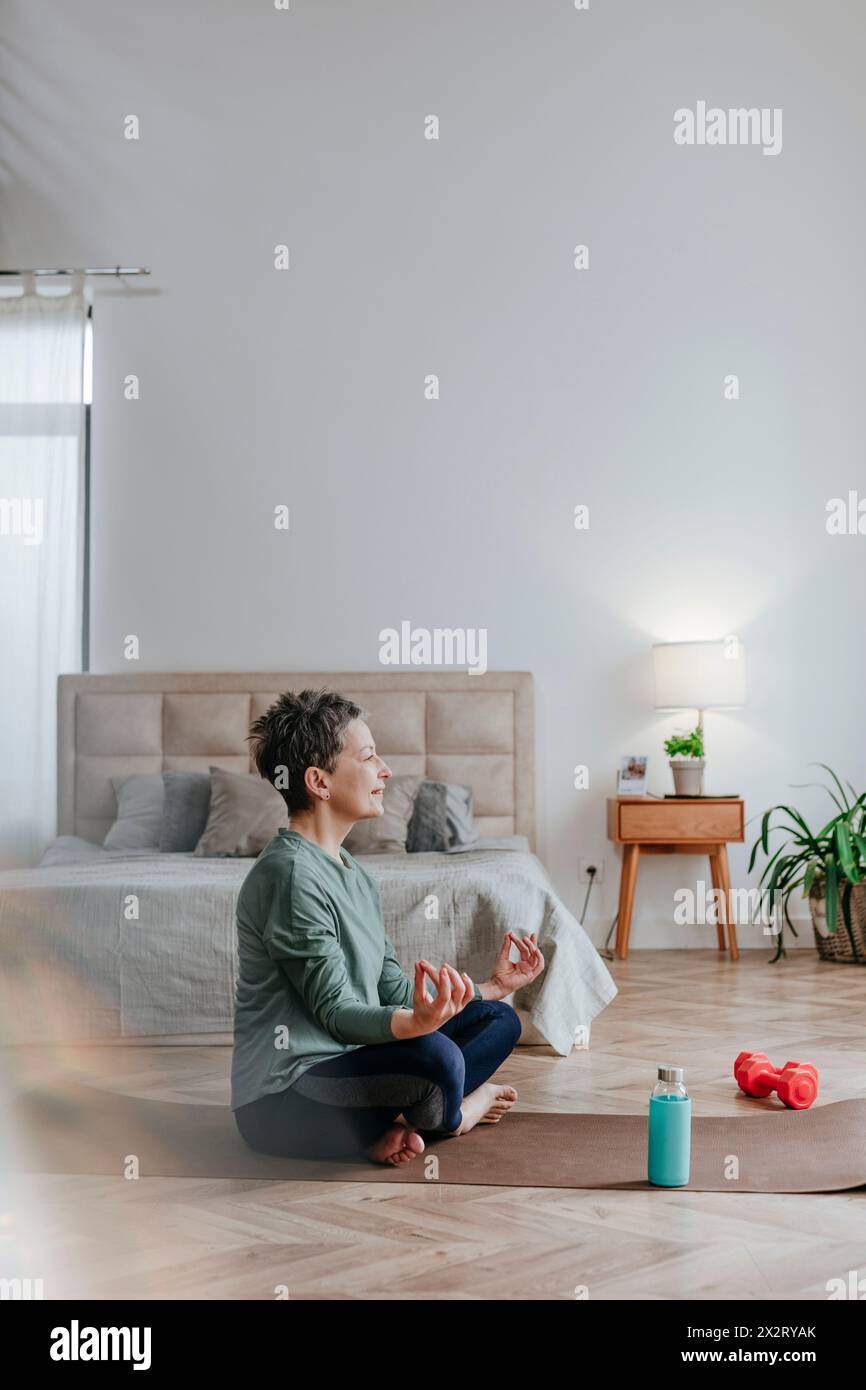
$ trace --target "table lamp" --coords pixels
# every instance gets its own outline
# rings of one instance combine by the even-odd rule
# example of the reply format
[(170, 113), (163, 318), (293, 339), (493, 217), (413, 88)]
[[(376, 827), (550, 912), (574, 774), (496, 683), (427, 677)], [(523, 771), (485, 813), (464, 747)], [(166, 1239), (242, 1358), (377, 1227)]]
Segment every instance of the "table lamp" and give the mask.
[[(740, 708), (745, 704), (745, 667), (744, 648), (735, 636), (716, 641), (701, 641), (655, 644), (652, 649), (655, 679), (655, 708), (659, 710), (675, 710), (694, 709), (697, 713), (697, 726), (703, 737), (703, 716), (705, 710)], [(699, 795), (703, 794), (703, 771), (701, 767)]]

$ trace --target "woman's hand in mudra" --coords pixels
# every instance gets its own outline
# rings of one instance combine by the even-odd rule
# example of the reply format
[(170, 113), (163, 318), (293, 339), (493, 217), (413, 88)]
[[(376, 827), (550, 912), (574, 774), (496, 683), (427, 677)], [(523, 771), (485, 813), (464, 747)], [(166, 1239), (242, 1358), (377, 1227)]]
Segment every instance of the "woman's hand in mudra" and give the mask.
[[(491, 982), (502, 992), (503, 997), (525, 986), (538, 976), (545, 967), (544, 958), (537, 944), (537, 933), (532, 933), (526, 937), (520, 937), (510, 931), (505, 933), (501, 949), (490, 977)], [(514, 962), (508, 958), (512, 942), (520, 952), (520, 958)]]
[[(474, 985), (469, 976), (446, 964), (438, 970), (427, 961), (422, 959), (415, 964), (413, 1008), (416, 1023), (421, 1033), (429, 1033), (435, 1031), (444, 1023), (463, 1009), (474, 998)], [(426, 993), (426, 980), (428, 975), (437, 990), (436, 998), (432, 999)]]

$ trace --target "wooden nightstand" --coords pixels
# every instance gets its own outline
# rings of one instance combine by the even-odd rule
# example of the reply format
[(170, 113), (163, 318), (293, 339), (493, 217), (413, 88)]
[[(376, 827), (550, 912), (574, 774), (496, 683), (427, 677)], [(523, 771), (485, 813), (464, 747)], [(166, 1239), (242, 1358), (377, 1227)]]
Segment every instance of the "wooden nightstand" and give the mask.
[(744, 803), (740, 798), (651, 799), (644, 797), (616, 797), (608, 800), (608, 839), (624, 846), (621, 876), (615, 955), (626, 960), (640, 854), (686, 853), (709, 856), (712, 885), (723, 893), (721, 919), (717, 925), (718, 948), (726, 950), (725, 924), (728, 930), (731, 960), (739, 957), (734, 914), (731, 910), (730, 885), (726, 843), (744, 841)]

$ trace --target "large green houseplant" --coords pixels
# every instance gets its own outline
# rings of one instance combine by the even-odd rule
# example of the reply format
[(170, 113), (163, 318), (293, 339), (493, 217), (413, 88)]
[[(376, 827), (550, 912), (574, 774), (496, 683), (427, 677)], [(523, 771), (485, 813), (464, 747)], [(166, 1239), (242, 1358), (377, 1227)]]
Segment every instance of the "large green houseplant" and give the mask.
[[(863, 925), (866, 920), (866, 792), (858, 796), (849, 782), (850, 797), (832, 769), (821, 763), (832, 779), (836, 790), (822, 783), (838, 811), (816, 834), (811, 831), (800, 813), (786, 803), (772, 807), (763, 814), (760, 834), (752, 849), (748, 868), (751, 873), (760, 849), (768, 860), (760, 879), (760, 888), (766, 895), (771, 916), (778, 922), (778, 942), (771, 964), (784, 954), (784, 923), (798, 936), (789, 912), (789, 898), (798, 889), (809, 899), (818, 950), (826, 958), (866, 964), (866, 938)], [(787, 837), (770, 855), (770, 837), (778, 831)], [(841, 941), (836, 939), (840, 926), (843, 934)], [(774, 815), (786, 818), (772, 823)]]

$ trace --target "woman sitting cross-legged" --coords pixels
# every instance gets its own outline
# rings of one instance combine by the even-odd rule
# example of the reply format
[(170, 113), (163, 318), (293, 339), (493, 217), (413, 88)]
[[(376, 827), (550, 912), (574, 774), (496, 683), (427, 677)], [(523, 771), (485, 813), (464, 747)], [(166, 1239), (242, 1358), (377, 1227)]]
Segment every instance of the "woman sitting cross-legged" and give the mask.
[[(508, 931), (489, 979), (480, 985), (448, 964), (417, 960), (412, 980), (404, 974), (385, 932), (377, 884), (341, 843), (356, 821), (383, 815), (383, 792), (391, 771), (378, 754), (362, 708), (335, 692), (307, 690), (283, 695), (250, 727), (256, 767), (282, 794), (289, 808), (290, 829), (281, 829), (263, 850), (243, 883), (237, 906), (238, 955), (231, 1104), (240, 1135), (255, 1150), (279, 1155), (316, 1158), (367, 1157), (376, 1162), (402, 1164), (424, 1151), (423, 1134), (461, 1136), (480, 1123), (498, 1123), (518, 1098), (514, 1086), (490, 1080), (515, 1046), (521, 1030), (517, 1013), (503, 998), (536, 978), (545, 964), (534, 933), (523, 939)], [(521, 957), (509, 960), (512, 943)]]

